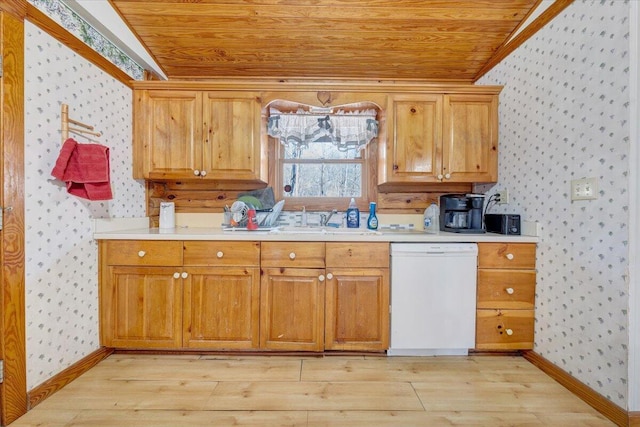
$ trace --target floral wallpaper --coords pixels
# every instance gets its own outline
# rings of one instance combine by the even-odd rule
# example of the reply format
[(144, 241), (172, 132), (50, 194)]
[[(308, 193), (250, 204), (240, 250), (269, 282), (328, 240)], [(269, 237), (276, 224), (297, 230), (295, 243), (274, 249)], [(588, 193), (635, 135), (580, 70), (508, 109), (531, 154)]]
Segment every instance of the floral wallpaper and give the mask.
[[(629, 179), (629, 1), (601, 1), (577, 0), (533, 37), (477, 83), (505, 85), (500, 97), (500, 133), (499, 184), (489, 192), (504, 188), (509, 189), (511, 204), (497, 206), (492, 212), (521, 213), (525, 220), (539, 221), (543, 227), (537, 255), (537, 275), (535, 351), (624, 409), (627, 403), (628, 313), (629, 300), (627, 278), (629, 228), (629, 195), (627, 191)], [(598, 198), (594, 200), (570, 201), (571, 179), (597, 177), (599, 186)]]
[[(143, 183), (132, 179), (131, 147), (132, 129), (132, 91), (30, 23), (25, 21), (25, 229), (27, 377), (28, 391), (99, 348), (98, 322), (97, 263), (97, 245), (92, 236), (92, 219), (145, 216)], [(92, 125), (104, 135), (98, 141), (110, 148), (111, 184), (114, 198), (108, 201), (93, 202), (69, 195), (63, 183), (50, 175), (61, 147), (61, 103), (69, 104), (69, 117)], [(90, 142), (79, 136), (71, 135), (80, 142)]]
[(110, 61), (119, 68), (136, 80), (142, 80), (144, 71), (142, 67), (136, 63), (128, 56), (96, 30), (94, 28), (60, 0), (27, 0), (85, 43)]

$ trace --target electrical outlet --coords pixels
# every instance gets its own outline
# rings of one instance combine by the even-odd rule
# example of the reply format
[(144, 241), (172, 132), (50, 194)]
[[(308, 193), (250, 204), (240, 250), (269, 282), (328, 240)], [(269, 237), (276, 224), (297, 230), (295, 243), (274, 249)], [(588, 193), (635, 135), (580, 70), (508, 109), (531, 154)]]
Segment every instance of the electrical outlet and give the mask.
[(593, 177), (594, 178), (587, 178), (572, 180), (571, 183), (571, 200), (592, 200), (598, 198), (598, 182), (597, 178)]
[(507, 189), (504, 189), (497, 192), (500, 198), (500, 202), (499, 200), (498, 204), (508, 204), (509, 202), (509, 193)]

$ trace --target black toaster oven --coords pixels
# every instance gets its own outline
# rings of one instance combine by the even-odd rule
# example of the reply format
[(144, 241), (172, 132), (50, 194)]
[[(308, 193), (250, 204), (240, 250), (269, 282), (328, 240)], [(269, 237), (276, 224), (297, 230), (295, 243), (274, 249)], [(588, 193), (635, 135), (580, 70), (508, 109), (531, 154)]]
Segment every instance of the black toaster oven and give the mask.
[(485, 226), (486, 232), (498, 233), (508, 235), (521, 235), (521, 224), (520, 215), (514, 214), (485, 214), (484, 221), (485, 219)]

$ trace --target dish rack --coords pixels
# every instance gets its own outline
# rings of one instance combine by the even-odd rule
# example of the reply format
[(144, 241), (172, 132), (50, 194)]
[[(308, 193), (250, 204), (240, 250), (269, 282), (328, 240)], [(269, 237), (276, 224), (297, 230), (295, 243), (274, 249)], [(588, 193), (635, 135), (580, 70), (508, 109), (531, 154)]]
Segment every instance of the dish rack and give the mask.
[[(225, 215), (222, 226), (225, 229), (247, 229), (248, 216), (248, 212), (252, 207), (241, 201), (236, 201), (231, 207), (229, 211), (225, 211)], [(256, 210), (256, 219), (259, 229), (271, 229), (277, 225), (278, 218), (282, 210), (284, 203), (284, 199), (274, 205), (273, 209)]]

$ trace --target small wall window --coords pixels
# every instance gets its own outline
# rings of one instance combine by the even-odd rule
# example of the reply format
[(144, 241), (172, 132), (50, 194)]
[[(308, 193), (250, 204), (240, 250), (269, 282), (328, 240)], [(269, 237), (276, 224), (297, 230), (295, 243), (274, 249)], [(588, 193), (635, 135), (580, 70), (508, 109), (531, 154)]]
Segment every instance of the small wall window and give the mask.
[(276, 140), (275, 148), (276, 166), (276, 197), (285, 199), (287, 207), (291, 209), (299, 209), (303, 206), (311, 210), (345, 209), (350, 199), (355, 198), (363, 208), (371, 198), (369, 181), (371, 160), (375, 160), (375, 143), (378, 132), (378, 108), (369, 102), (330, 108), (323, 108), (301, 105), (297, 105), (295, 109), (288, 103), (286, 107), (273, 105), (269, 108), (268, 127), (268, 134)]

